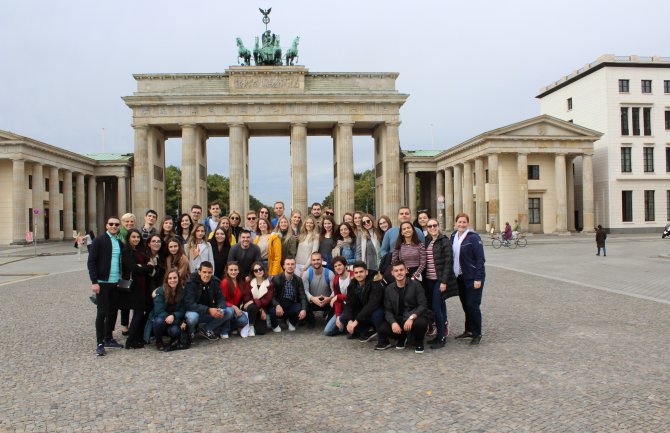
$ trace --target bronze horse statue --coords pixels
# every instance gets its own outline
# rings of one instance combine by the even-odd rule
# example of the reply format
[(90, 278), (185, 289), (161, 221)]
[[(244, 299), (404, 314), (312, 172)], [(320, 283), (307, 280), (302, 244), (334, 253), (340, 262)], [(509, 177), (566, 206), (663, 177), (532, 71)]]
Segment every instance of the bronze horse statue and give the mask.
[(239, 39), (239, 36), (236, 40), (238, 48), (238, 62), (241, 57), (243, 60), (243, 65), (249, 66), (250, 65), (251, 53), (244, 45), (240, 37)]
[(298, 58), (298, 46), (300, 38), (298, 35), (297, 37), (295, 37), (290, 48), (287, 50), (286, 55), (286, 65), (288, 66), (293, 65), (294, 60)]

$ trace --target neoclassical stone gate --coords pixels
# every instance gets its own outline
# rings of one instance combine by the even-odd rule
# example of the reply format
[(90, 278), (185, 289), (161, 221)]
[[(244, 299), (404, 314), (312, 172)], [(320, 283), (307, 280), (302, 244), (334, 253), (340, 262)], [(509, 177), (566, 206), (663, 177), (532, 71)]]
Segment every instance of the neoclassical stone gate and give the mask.
[(311, 73), (303, 66), (232, 66), (223, 73), (203, 74), (161, 74), (133, 75), (137, 82), (137, 92), (123, 99), (132, 110), (135, 133), (133, 192), (133, 211), (140, 216), (150, 207), (165, 214), (165, 139), (172, 137), (182, 137), (182, 209), (189, 209), (193, 203), (207, 205), (207, 137), (230, 137), (230, 209), (244, 211), (249, 208), (249, 138), (256, 136), (290, 136), (292, 193), (291, 208), (305, 211), (307, 207), (307, 135), (331, 136), (333, 140), (334, 190), (336, 218), (354, 208), (353, 135), (373, 136), (376, 180), (376, 215), (395, 213), (403, 198), (400, 158), (399, 127), (399, 110), (409, 95), (399, 93), (394, 86), (398, 73)]

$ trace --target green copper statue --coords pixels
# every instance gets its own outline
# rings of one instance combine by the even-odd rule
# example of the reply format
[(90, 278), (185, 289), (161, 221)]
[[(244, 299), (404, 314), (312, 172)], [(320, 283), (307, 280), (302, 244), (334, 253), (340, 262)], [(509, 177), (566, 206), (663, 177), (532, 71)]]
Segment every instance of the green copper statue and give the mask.
[[(263, 22), (266, 26), (266, 30), (262, 35), (259, 42), (259, 37), (255, 37), (255, 45), (253, 51), (254, 64), (257, 66), (281, 66), (283, 63), (282, 50), (280, 44), (280, 37), (267, 29), (267, 26), (270, 21), (269, 15), (271, 11), (271, 7), (265, 10), (258, 8), (263, 15)], [(238, 52), (238, 59), (243, 58), (242, 65), (249, 66), (252, 53), (244, 47), (242, 40), (238, 36), (237, 40)], [(286, 55), (286, 65), (293, 65), (294, 60), (298, 58), (298, 52), (299, 36), (293, 40), (292, 47), (288, 49)]]
[(244, 45), (241, 39), (242, 38), (237, 37), (236, 41), (238, 48), (238, 62), (241, 57), (243, 60), (243, 65), (249, 66), (250, 64), (251, 53)]
[(293, 65), (294, 59), (298, 58), (298, 46), (300, 38), (298, 35), (297, 37), (295, 37), (291, 46), (287, 51), (286, 54), (286, 65), (289, 66)]

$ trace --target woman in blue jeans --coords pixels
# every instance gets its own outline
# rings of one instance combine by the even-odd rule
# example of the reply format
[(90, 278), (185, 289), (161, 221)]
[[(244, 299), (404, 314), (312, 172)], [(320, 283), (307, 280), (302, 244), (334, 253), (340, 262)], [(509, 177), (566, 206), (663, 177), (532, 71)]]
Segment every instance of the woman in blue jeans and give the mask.
[(451, 243), (448, 237), (443, 234), (436, 219), (429, 219), (426, 225), (427, 235), (425, 240), (426, 256), (426, 266), (424, 271), (423, 282), (427, 300), (433, 313), (437, 332), (435, 338), (429, 341), (431, 349), (439, 349), (445, 346), (447, 333), (447, 311), (445, 302), (447, 298), (458, 294), (458, 288), (453, 269), (453, 252)]
[(156, 346), (159, 351), (165, 350), (165, 346), (163, 340), (163, 336), (167, 333), (170, 337), (170, 349), (178, 342), (181, 332), (186, 330), (186, 324), (184, 321), (185, 312), (184, 293), (184, 282), (180, 280), (178, 270), (173, 268), (166, 275), (163, 285), (156, 290), (156, 295), (150, 323), (153, 328), (153, 332), (156, 339)]

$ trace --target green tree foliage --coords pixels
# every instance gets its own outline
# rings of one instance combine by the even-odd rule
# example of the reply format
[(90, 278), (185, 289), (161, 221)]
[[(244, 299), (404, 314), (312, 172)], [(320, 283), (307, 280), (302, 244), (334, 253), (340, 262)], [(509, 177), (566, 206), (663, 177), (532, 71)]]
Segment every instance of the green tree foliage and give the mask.
[[(177, 216), (180, 212), (181, 192), (181, 170), (173, 165), (166, 168), (166, 212), (171, 215)], [(207, 203), (201, 203), (205, 211), (208, 204), (215, 200), (219, 200), (223, 214), (228, 214), (230, 210), (229, 207), (229, 179), (219, 174), (211, 174), (207, 176), (208, 192)], [(256, 210), (263, 206), (268, 207), (272, 212), (272, 208), (264, 204), (252, 195), (250, 195), (250, 208)], [(246, 210), (238, 210), (243, 214)]]
[[(358, 210), (374, 214), (375, 208), (375, 174), (373, 169), (370, 169), (363, 172), (354, 174), (354, 205), (355, 209), (351, 209), (351, 211)], [(323, 201), (322, 205), (325, 207), (333, 207), (334, 201), (334, 195), (332, 190)]]

